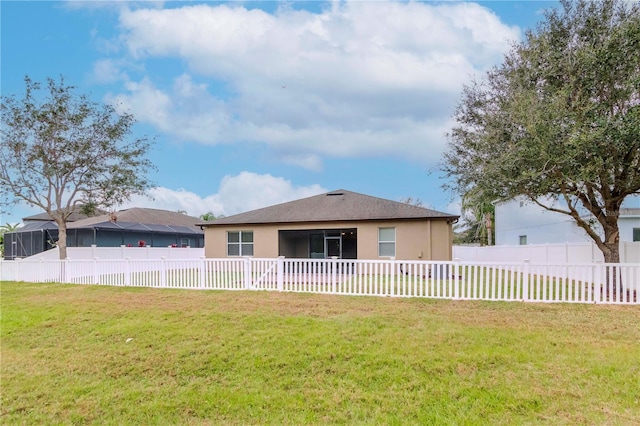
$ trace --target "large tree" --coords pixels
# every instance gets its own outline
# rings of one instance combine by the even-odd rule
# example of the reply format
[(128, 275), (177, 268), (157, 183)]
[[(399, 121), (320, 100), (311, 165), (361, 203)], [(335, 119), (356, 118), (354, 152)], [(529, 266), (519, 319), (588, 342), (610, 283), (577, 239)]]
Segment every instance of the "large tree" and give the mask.
[(619, 262), (619, 242), (618, 219), (623, 199), (640, 191), (640, 3), (617, 0), (561, 0), (561, 8), (548, 10), (537, 28), (526, 33), (523, 41), (514, 45), (506, 55), (502, 64), (489, 71), (483, 79), (473, 82), (464, 88), (461, 101), (454, 115), (456, 125), (449, 134), (449, 144), (442, 167), (457, 191), (463, 195), (469, 193), (486, 200), (508, 200), (521, 196), (551, 211), (570, 216), (595, 242), (602, 251), (606, 262)]
[(0, 188), (3, 193), (1, 204), (24, 203), (42, 208), (59, 227), (58, 245), (61, 259), (66, 259), (66, 224), (70, 214), (82, 207), (87, 213), (96, 208), (108, 208), (128, 200), (131, 195), (144, 192), (150, 185), (145, 172), (154, 167), (146, 157), (150, 146), (149, 138), (132, 136), (132, 128), (135, 122), (130, 114), (118, 114), (112, 106), (93, 102), (86, 94), (78, 94), (75, 87), (66, 85), (62, 76), (59, 81), (49, 78), (44, 85), (25, 77), (26, 91), (21, 98), (14, 96), (2, 96), (1, 103)]

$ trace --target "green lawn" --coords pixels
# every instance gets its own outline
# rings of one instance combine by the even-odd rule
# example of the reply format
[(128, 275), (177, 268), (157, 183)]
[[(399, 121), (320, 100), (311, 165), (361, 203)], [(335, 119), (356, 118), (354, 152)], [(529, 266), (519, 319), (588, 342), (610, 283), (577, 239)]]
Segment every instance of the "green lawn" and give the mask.
[(640, 308), (636, 306), (537, 304), (358, 297), (270, 292), (162, 290), (158, 289), (1, 282), (1, 424), (182, 424), (191, 425), (226, 424), (445, 424), (466, 425), (488, 424), (640, 424)]

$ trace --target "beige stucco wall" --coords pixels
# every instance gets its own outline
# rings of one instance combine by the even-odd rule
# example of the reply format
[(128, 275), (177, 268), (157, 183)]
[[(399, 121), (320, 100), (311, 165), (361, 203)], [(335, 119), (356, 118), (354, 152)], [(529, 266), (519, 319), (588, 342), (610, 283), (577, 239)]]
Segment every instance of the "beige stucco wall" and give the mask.
[(335, 222), (328, 223), (286, 224), (279, 224), (236, 226), (213, 226), (205, 228), (205, 256), (209, 258), (227, 258), (226, 235), (228, 231), (254, 231), (254, 257), (263, 258), (273, 258), (278, 256), (279, 240), (278, 230), (338, 229), (357, 228), (357, 251), (358, 259), (379, 259), (378, 252), (378, 229), (382, 227), (396, 227), (396, 259), (407, 260), (451, 260), (452, 252), (452, 226), (445, 220), (406, 220), (402, 221)]

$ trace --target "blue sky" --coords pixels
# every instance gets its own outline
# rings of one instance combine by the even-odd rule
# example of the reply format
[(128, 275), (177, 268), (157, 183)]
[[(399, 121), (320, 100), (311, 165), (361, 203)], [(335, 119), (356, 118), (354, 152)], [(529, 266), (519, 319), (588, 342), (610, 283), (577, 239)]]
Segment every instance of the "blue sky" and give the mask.
[[(119, 110), (131, 112), (137, 118), (136, 133), (157, 137), (150, 157), (159, 169), (149, 175), (157, 186), (147, 197), (135, 197), (128, 205), (184, 210), (195, 216), (209, 211), (227, 215), (340, 188), (394, 200), (412, 197), (437, 210), (459, 214), (455, 195), (443, 192), (437, 166), (446, 143), (445, 133), (452, 127), (450, 118), (464, 84), (499, 62), (510, 44), (542, 18), (541, 10), (558, 5), (551, 1), (427, 2), (353, 1), (349, 2), (23, 2), (1, 1), (1, 94), (22, 94), (25, 74), (38, 81), (60, 76), (98, 101), (115, 104)], [(13, 223), (37, 211), (21, 205), (0, 217), (0, 223)]]

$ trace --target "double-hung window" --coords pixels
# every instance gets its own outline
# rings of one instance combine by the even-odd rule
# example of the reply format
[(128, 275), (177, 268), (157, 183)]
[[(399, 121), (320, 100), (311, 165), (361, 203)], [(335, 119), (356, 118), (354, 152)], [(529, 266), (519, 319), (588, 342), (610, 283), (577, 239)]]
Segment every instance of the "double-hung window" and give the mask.
[(253, 256), (254, 251), (253, 242), (253, 231), (229, 231), (227, 234), (227, 256)]
[(379, 257), (395, 257), (396, 247), (396, 237), (395, 228), (390, 227), (388, 228), (379, 228), (378, 231), (378, 253)]

